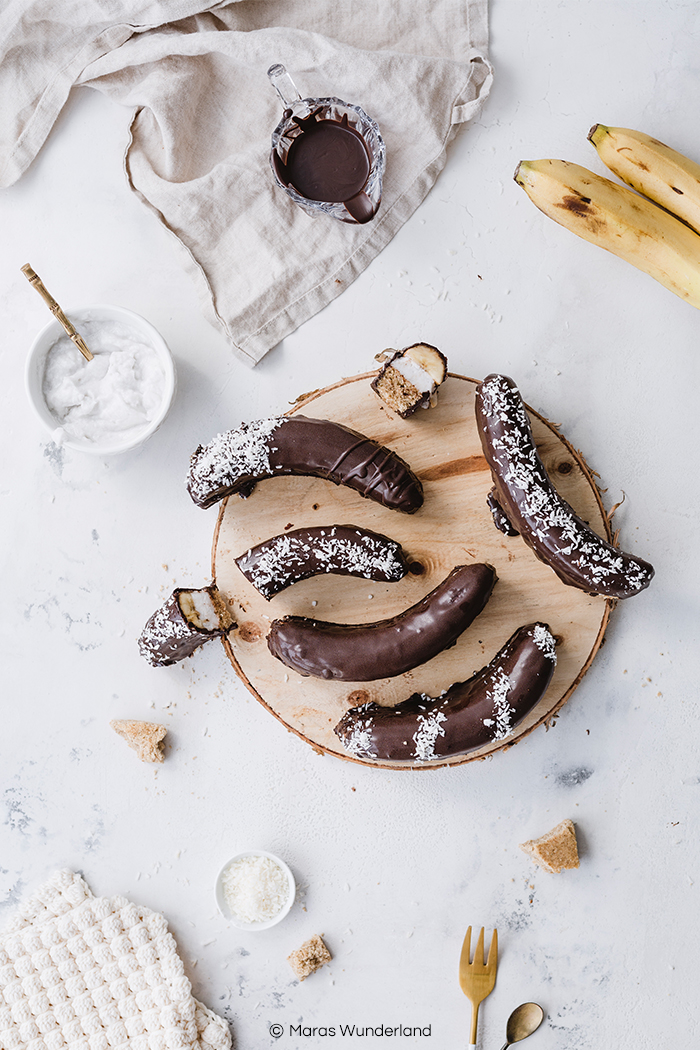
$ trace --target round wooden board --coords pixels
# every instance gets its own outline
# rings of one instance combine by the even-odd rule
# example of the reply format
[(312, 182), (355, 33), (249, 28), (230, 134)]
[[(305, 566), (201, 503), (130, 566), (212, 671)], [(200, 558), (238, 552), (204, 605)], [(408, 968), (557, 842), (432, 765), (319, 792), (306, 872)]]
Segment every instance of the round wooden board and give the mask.
[[(212, 553), (214, 581), (229, 602), (238, 625), (224, 643), (236, 672), (256, 697), (277, 718), (319, 751), (366, 765), (400, 769), (432, 768), (469, 762), (508, 747), (551, 717), (576, 688), (599, 648), (613, 602), (562, 584), (518, 537), (508, 538), (495, 528), (486, 501), (493, 482), (483, 456), (474, 418), (475, 380), (451, 374), (441, 387), (437, 407), (403, 420), (386, 407), (369, 387), (373, 372), (342, 381), (299, 400), (291, 412), (339, 421), (396, 450), (410, 465), (424, 483), (425, 505), (413, 516), (388, 510), (348, 489), (318, 479), (301, 477), (275, 478), (261, 482), (247, 500), (233, 495), (220, 508)], [(465, 755), (415, 766), (356, 758), (346, 753), (332, 729), (348, 708), (370, 700), (392, 706), (418, 690), (434, 696), (483, 667), (518, 627), (538, 620), (546, 621), (559, 641), (557, 667), (546, 695), (509, 738)], [(496, 568), (499, 580), (484, 611), (452, 647), (425, 664), (396, 678), (356, 684), (302, 677), (271, 656), (265, 640), (271, 620), (289, 613), (345, 623), (371, 622), (393, 616), (413, 605), (445, 578), (455, 565), (486, 561)], [(396, 584), (381, 584), (339, 576), (315, 577), (292, 586), (267, 602), (244, 577), (233, 560), (252, 546), (292, 528), (350, 523), (386, 534), (402, 544), (410, 559), (424, 567), (423, 574), (410, 574)], [(596, 485), (583, 459), (550, 423), (528, 408), (538, 451), (558, 491), (598, 533), (610, 540), (609, 526)]]

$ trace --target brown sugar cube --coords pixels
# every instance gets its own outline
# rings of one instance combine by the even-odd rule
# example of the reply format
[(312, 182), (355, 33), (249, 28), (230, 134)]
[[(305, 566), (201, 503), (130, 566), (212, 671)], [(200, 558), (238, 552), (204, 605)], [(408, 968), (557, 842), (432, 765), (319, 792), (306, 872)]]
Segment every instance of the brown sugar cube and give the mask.
[(331, 960), (331, 954), (320, 936), (316, 934), (306, 941), (296, 950), (289, 955), (287, 959), (299, 980), (302, 981), (312, 973)]
[(163, 746), (162, 742), (168, 730), (162, 725), (135, 720), (112, 720), (109, 725), (137, 752), (140, 761), (154, 763), (160, 763), (164, 762)]
[(546, 871), (552, 873), (559, 873), (563, 870), (580, 867), (574, 823), (568, 817), (547, 833), (539, 838), (520, 844), (520, 848), (532, 856), (533, 860)]

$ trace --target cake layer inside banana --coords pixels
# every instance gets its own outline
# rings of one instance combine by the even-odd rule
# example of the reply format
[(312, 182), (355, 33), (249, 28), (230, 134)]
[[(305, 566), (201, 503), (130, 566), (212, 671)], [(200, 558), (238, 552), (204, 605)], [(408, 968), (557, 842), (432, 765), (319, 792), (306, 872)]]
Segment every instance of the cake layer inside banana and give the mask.
[(497, 507), (515, 532), (520, 535), (542, 561), (549, 565), (563, 582), (590, 593), (612, 598), (626, 598), (638, 593), (649, 585), (655, 571), (649, 563), (616, 548), (597, 535), (556, 491), (537, 452), (522, 398), (514, 381), (505, 375), (492, 374), (477, 387), (475, 407), (477, 424), (482, 446), (494, 483), (489, 502), (492, 510)]
[(236, 492), (248, 497), (258, 481), (276, 476), (298, 475), (319, 477), (350, 488), (388, 508), (413, 513), (423, 504), (422, 484), (405, 461), (396, 453), (362, 434), (336, 422), (295, 415), (270, 418), (242, 424), (239, 428), (219, 435), (206, 446), (199, 446), (191, 457), (187, 486), (193, 501), (203, 509)]
[(252, 548), (235, 560), (241, 571), (263, 596), (269, 600), (291, 584), (322, 574), (353, 576), (380, 582), (396, 582), (404, 577), (408, 570), (407, 560), (400, 544), (384, 535), (352, 525), (333, 525), (293, 530), (276, 536)]
[(505, 741), (544, 695), (556, 665), (555, 642), (548, 626), (543, 623), (535, 623), (519, 628), (489, 664), (466, 681), (456, 683), (436, 698), (419, 692), (393, 707), (384, 707), (372, 702), (350, 709), (333, 729), (348, 752), (356, 757), (404, 762), (413, 765), (465, 754), (493, 742)]
[(271, 653), (287, 666), (303, 675), (346, 681), (369, 681), (394, 677), (426, 662), (453, 644), (486, 605), (497, 579), (496, 571), (488, 564), (457, 566), (443, 582), (415, 605), (397, 616), (373, 623), (354, 625), (333, 623), (295, 616), (287, 616), (273, 622), (267, 640)]

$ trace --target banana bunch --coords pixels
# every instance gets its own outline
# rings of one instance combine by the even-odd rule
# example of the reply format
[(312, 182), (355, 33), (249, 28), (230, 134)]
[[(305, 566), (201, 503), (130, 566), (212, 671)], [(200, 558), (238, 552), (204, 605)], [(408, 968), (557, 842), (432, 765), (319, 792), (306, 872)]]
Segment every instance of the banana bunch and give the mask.
[(606, 166), (633, 189), (612, 182), (578, 165), (560, 160), (520, 161), (513, 178), (541, 211), (576, 234), (622, 258), (653, 277), (667, 288), (700, 309), (700, 166), (652, 137), (632, 130), (595, 124), (588, 135)]

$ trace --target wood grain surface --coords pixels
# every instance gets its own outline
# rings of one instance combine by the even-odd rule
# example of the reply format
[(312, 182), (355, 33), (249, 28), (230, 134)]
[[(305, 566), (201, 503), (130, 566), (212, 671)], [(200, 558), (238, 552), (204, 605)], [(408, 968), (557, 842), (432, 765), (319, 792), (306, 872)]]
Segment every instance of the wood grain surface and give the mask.
[[(392, 448), (408, 462), (424, 484), (425, 505), (413, 516), (388, 510), (350, 490), (319, 479), (300, 477), (274, 478), (260, 482), (248, 500), (233, 495), (220, 507), (212, 553), (214, 579), (229, 603), (238, 625), (224, 643), (233, 667), (256, 698), (290, 730), (298, 734), (316, 750), (365, 765), (401, 769), (425, 769), (471, 762), (508, 747), (550, 718), (571, 695), (597, 652), (614, 602), (565, 586), (518, 537), (507, 538), (495, 528), (485, 499), (493, 486), (474, 422), (475, 381), (452, 373), (440, 389), (438, 406), (402, 421), (369, 389), (374, 372), (341, 381), (298, 400), (291, 412), (340, 421)], [(558, 641), (558, 666), (545, 696), (509, 738), (465, 755), (416, 766), (356, 758), (347, 754), (332, 729), (348, 708), (370, 700), (392, 706), (418, 690), (434, 696), (483, 667), (519, 626), (538, 620), (548, 623)], [(499, 579), (488, 605), (452, 648), (400, 677), (356, 684), (302, 677), (271, 656), (265, 640), (271, 620), (290, 613), (336, 622), (365, 623), (393, 616), (414, 604), (445, 578), (455, 565), (486, 561), (496, 568)], [(294, 527), (353, 524), (386, 534), (402, 544), (416, 570), (397, 583), (381, 584), (328, 574), (297, 583), (267, 602), (244, 577), (233, 560), (252, 546)], [(528, 408), (538, 451), (557, 490), (600, 535), (610, 540), (610, 527), (595, 483), (581, 455), (542, 417)]]

